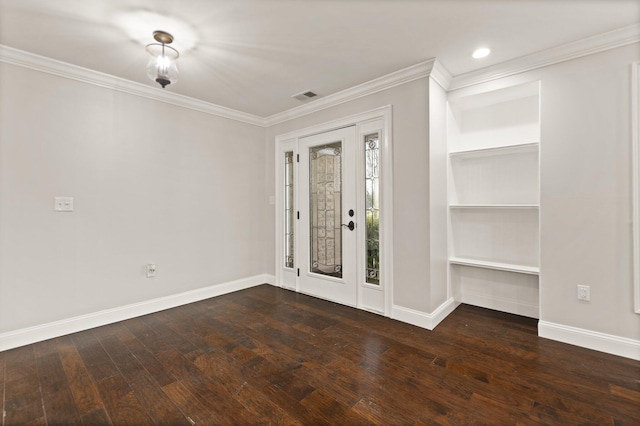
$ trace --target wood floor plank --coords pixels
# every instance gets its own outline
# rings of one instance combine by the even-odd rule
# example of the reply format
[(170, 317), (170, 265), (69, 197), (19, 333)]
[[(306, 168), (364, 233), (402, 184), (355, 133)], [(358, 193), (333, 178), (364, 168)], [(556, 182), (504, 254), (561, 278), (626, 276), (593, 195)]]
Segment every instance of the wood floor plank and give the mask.
[(197, 397), (199, 401), (209, 409), (213, 417), (215, 423), (226, 424), (243, 421), (249, 424), (250, 420), (241, 403), (234, 399), (222, 383), (203, 374), (201, 370), (195, 365), (182, 356), (176, 349), (161, 353), (158, 357), (172, 375), (177, 377), (181, 377), (181, 381), (188, 390)]
[(129, 384), (140, 403), (145, 407), (147, 412), (154, 422), (156, 424), (187, 425), (191, 425), (191, 423), (171, 401), (151, 376), (147, 375), (141, 375), (134, 381)]
[(359, 414), (350, 407), (342, 404), (330, 395), (319, 389), (312, 392), (301, 400), (301, 404), (307, 408), (317, 410), (330, 424), (335, 419), (341, 419), (342, 424), (349, 425), (363, 425), (369, 423), (367, 418)]
[[(614, 384), (610, 384), (610, 390), (611, 394), (628, 400), (640, 407), (640, 390), (632, 389), (621, 386)], [(640, 389), (640, 377), (639, 375), (636, 381), (636, 383)]]
[(54, 338), (41, 342), (33, 347), (34, 351), (34, 357), (39, 358), (48, 355), (57, 351), (58, 345), (65, 341), (69, 341), (70, 339), (67, 335), (62, 337)]
[(124, 341), (123, 343), (131, 354), (143, 367), (152, 378), (162, 387), (163, 387), (176, 381), (177, 379), (167, 372), (164, 367), (152, 353), (148, 351), (142, 343), (136, 339)]
[(265, 383), (261, 390), (267, 398), (287, 412), (292, 417), (302, 424), (325, 425), (335, 424), (333, 422), (328, 420), (317, 411), (317, 407), (309, 408), (304, 405), (293, 397), (278, 387), (270, 383)]
[(139, 402), (144, 406), (150, 418), (156, 423), (181, 424), (188, 425), (190, 423), (171, 402), (167, 396), (163, 393), (160, 385), (153, 378), (135, 355), (131, 353), (126, 345), (116, 336), (110, 335), (99, 338), (106, 350)]
[(181, 411), (192, 424), (213, 424), (214, 420), (213, 415), (207, 407), (203, 404), (179, 381), (175, 381), (167, 385), (162, 388), (165, 393), (171, 400)]
[(96, 386), (89, 374), (75, 346), (71, 342), (58, 345), (57, 350), (67, 377), (69, 387), (73, 395), (78, 412), (82, 416), (103, 409), (103, 405)]
[(172, 347), (170, 343), (164, 340), (150, 327), (140, 318), (134, 318), (123, 322), (123, 323), (134, 336), (152, 353), (158, 353), (172, 349)]
[(536, 320), (462, 304), (432, 332), (384, 317), (271, 286), (265, 285), (0, 353), (0, 409), (5, 413), (3, 425), (56, 425), (233, 424), (334, 425), (481, 424), (546, 425), (587, 424), (640, 425), (640, 362), (538, 338)]
[(90, 426), (112, 426), (113, 424), (107, 414), (103, 408), (93, 411), (82, 416), (82, 421), (83, 425)]
[(191, 342), (172, 330), (172, 329), (163, 322), (160, 316), (148, 315), (141, 318), (141, 320), (155, 332), (159, 337), (161, 339), (184, 354), (195, 350), (196, 348)]
[(96, 383), (119, 374), (119, 372), (91, 329), (85, 332), (72, 335), (72, 340), (76, 348), (84, 363), (85, 367), (93, 379)]
[[(242, 370), (242, 366), (236, 366), (233, 359), (221, 352), (201, 355), (195, 362), (199, 369), (210, 378), (219, 380), (227, 390), (231, 394), (256, 418), (272, 419), (275, 424), (299, 424), (288, 413), (268, 398), (259, 388), (271, 382), (271, 376), (265, 377), (261, 374), (257, 376), (251, 375), (247, 376)], [(242, 365), (247, 366), (248, 361)]]
[(122, 376), (117, 375), (99, 382), (98, 388), (104, 405), (108, 415), (114, 425), (152, 425), (153, 423), (146, 410), (139, 402)]
[(136, 381), (141, 376), (148, 375), (148, 373), (138, 360), (118, 338), (114, 336), (100, 337), (100, 341), (108, 355), (117, 369), (120, 375), (129, 383)]
[(47, 355), (37, 358), (38, 373), (47, 424), (81, 425), (82, 421), (79, 413), (61, 361), (57, 352), (52, 352)]
[(2, 416), (2, 420), (0, 420), (0, 425), (4, 425), (3, 424), (5, 409), (5, 352), (0, 352), (0, 416)]
[(4, 379), (5, 399), (4, 408), (5, 412), (4, 421), (5, 425), (17, 425), (31, 423), (44, 423), (45, 416), (40, 389), (40, 384), (34, 352), (34, 347), (31, 345), (4, 352), (5, 366), (5, 375)]
[(307, 362), (301, 365), (300, 368), (294, 371), (295, 376), (300, 380), (329, 395), (337, 401), (347, 407), (352, 407), (360, 401), (359, 388), (353, 385), (353, 381), (339, 375), (329, 367), (322, 365)]

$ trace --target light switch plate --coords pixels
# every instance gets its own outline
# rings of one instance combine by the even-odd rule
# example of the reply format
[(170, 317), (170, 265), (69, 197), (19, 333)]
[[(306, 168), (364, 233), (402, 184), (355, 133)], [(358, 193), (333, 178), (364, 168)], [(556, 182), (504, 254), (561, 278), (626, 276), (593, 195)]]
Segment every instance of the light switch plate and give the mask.
[(54, 200), (54, 211), (63, 212), (72, 212), (74, 207), (73, 202), (73, 197), (55, 197)]

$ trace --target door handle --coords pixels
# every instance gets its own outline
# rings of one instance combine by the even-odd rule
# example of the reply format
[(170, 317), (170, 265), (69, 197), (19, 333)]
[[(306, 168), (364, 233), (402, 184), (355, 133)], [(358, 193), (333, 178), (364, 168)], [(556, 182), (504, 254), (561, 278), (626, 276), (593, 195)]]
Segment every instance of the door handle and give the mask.
[(353, 231), (355, 228), (355, 223), (352, 221), (351, 221), (347, 224), (341, 224), (341, 226), (346, 227), (351, 231)]

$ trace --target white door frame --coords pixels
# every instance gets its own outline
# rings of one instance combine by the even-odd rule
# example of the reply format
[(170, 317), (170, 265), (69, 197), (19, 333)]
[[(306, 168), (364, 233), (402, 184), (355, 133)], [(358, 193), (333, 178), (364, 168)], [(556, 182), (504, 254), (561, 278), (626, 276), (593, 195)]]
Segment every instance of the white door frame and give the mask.
[[(367, 303), (374, 287), (365, 283), (363, 261), (358, 261), (358, 294), (357, 305), (359, 309), (370, 310), (390, 317), (393, 300), (393, 161), (392, 138), (392, 106), (388, 105), (383, 107), (340, 119), (297, 130), (276, 136), (275, 153), (275, 251), (275, 263), (276, 286), (299, 291), (299, 286), (297, 273), (298, 263), (296, 262), (293, 268), (286, 268), (284, 260), (284, 199), (283, 195), (284, 181), (284, 152), (293, 152), (295, 158), (298, 154), (297, 149), (299, 138), (355, 125), (357, 137), (361, 138), (374, 121), (381, 123), (380, 134), (381, 138), (380, 151), (381, 160), (380, 165), (380, 282), (378, 289), (382, 292), (383, 302), (383, 311), (370, 307)], [(357, 166), (358, 170), (357, 176), (361, 176), (362, 163), (359, 159)], [(298, 258), (300, 249), (296, 246), (293, 257)], [(295, 211), (299, 210), (297, 196), (294, 201)], [(298, 163), (294, 163), (294, 174), (298, 175)], [(294, 234), (299, 235), (298, 230), (294, 228)], [(365, 182), (358, 182), (359, 187)], [(299, 221), (295, 221), (296, 227)]]

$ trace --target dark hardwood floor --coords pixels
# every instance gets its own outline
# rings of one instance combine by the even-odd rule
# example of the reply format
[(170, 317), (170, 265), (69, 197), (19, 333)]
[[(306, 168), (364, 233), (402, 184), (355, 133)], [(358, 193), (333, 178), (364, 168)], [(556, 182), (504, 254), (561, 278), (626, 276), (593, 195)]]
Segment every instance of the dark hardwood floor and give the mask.
[(431, 332), (379, 316), (265, 285), (201, 302), (0, 353), (0, 395), (4, 425), (145, 424), (182, 425), (325, 424), (340, 425), (363, 424), (399, 425), (420, 424), (551, 424), (640, 425), (640, 362), (537, 338), (535, 320), (463, 305)]

